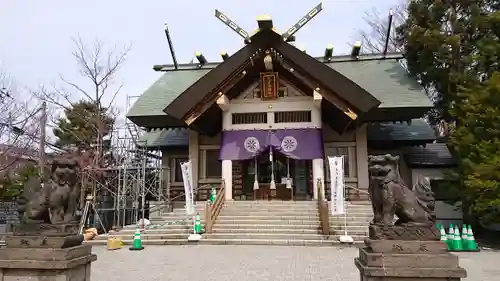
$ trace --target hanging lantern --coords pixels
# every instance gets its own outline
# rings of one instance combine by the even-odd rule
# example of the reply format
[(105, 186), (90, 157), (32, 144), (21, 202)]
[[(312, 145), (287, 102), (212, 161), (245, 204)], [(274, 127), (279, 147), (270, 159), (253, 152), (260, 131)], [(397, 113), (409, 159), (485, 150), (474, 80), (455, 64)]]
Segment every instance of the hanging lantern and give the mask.
[(257, 157), (256, 155), (254, 163), (255, 166), (254, 169), (254, 179), (253, 190), (259, 190), (258, 174), (257, 167), (258, 169)]
[(276, 188), (276, 184), (274, 178), (274, 169), (273, 152), (272, 147), (270, 147), (270, 153), (271, 169), (271, 177), (270, 188), (271, 190), (275, 190)]
[(286, 187), (287, 189), (291, 189), (292, 187), (292, 183), (290, 175), (290, 166), (289, 159), (287, 156), (287, 172)]

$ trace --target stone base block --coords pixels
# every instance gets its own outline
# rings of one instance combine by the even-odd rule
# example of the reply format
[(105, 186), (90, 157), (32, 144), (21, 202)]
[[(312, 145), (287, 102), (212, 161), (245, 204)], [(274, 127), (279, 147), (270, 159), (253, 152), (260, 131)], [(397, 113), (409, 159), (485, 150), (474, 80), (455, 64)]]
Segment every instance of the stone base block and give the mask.
[(62, 237), (46, 236), (6, 236), (5, 241), (7, 248), (67, 248), (76, 246), (81, 245), (84, 239), (83, 235), (75, 235), (71, 236)]
[(375, 253), (369, 248), (359, 248), (359, 261), (363, 264), (369, 267), (396, 267), (419, 268), (457, 268), (459, 261), (458, 256), (445, 253), (440, 254), (436, 253), (429, 254), (429, 253), (404, 254), (394, 253), (389, 254), (385, 253)]
[(365, 245), (369, 248), (376, 253), (390, 253), (419, 254), (430, 253), (437, 254), (448, 253), (447, 246), (446, 244), (440, 241), (409, 241), (387, 240), (377, 240), (365, 239)]
[(408, 224), (393, 226), (389, 226), (373, 225), (373, 224), (369, 226), (369, 238), (375, 240), (393, 240), (416, 241), (440, 241), (440, 231), (433, 225), (428, 225)]
[(91, 263), (97, 259), (96, 255), (91, 253), (91, 245), (82, 245), (64, 249), (46, 248), (4, 248), (0, 249), (0, 281), (86, 281), (90, 281)]
[(360, 281), (456, 281), (466, 277), (466, 271), (459, 266), (459, 261), (458, 257), (446, 251), (446, 245), (439, 241), (408, 241), (386, 240), (374, 240), (366, 239), (365, 243), (367, 247), (359, 249), (359, 257), (354, 260), (356, 266), (360, 272)]
[(74, 222), (49, 224), (45, 223), (29, 223), (19, 224), (14, 226), (13, 233), (15, 236), (19, 236), (28, 235), (28, 236), (39, 235), (49, 236), (64, 237), (70, 235), (75, 235), (78, 233), (79, 221)]

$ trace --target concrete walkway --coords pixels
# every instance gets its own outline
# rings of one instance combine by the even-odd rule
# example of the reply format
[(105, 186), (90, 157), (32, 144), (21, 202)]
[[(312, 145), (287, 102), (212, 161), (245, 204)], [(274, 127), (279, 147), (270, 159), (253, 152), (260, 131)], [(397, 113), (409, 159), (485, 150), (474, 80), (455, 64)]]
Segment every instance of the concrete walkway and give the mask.
[[(353, 263), (353, 259), (357, 256), (357, 248), (322, 247), (244, 246), (233, 246), (190, 245), (186, 246), (149, 246), (144, 251), (132, 252), (125, 248), (115, 251), (107, 251), (105, 247), (94, 246), (93, 250), (98, 256), (98, 260), (92, 265), (92, 280), (121, 281), (190, 281), (194, 280), (215, 281), (285, 281), (327, 281), (359, 281), (359, 274)], [(464, 280), (477, 281), (490, 281), (497, 280), (500, 275), (500, 268), (498, 264), (500, 257), (500, 252), (484, 251), (480, 253), (466, 253), (460, 254), (462, 267), (467, 269), (469, 277)]]

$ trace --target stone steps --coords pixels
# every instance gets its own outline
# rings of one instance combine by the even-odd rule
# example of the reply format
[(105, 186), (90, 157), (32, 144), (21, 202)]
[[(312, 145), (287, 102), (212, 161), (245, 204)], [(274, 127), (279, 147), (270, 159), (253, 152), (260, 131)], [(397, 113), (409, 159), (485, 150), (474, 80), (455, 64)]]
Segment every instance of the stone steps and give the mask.
[[(311, 228), (267, 228), (230, 228), (226, 229), (220, 228), (214, 228), (212, 233), (241, 233), (245, 234), (258, 233), (266, 233), (273, 234), (271, 233), (284, 234), (318, 234), (318, 226)], [(365, 235), (369, 232), (367, 227), (356, 227), (352, 228), (348, 227), (348, 234), (357, 235)], [(333, 231), (338, 234), (343, 234), (343, 228), (332, 228)]]
[(228, 202), (215, 223), (212, 233), (204, 235), (205, 241), (212, 241), (213, 243), (228, 244), (236, 244), (240, 242), (245, 244), (266, 245), (272, 245), (276, 244), (285, 245), (304, 245), (306, 241), (314, 241), (315, 244), (321, 245), (323, 241), (328, 241), (330, 237), (319, 234), (318, 230), (319, 226), (319, 218), (317, 210), (316, 202), (312, 201), (300, 202), (270, 201), (254, 201), (252, 202)]
[[(312, 222), (308, 224), (275, 224), (261, 223), (261, 222), (254, 224), (241, 224), (237, 223), (231, 224), (229, 223), (225, 224), (220, 222), (216, 223), (213, 229), (225, 229), (223, 230), (232, 229), (240, 229), (238, 228), (249, 229), (249, 228), (258, 229), (313, 229), (317, 230), (319, 226), (319, 222)], [(348, 229), (353, 228), (364, 228), (368, 229), (368, 225), (364, 223), (359, 223), (355, 222), (357, 223), (352, 223), (347, 226)], [(331, 225), (332, 229), (342, 229), (345, 227), (342, 225)]]
[[(319, 233), (319, 218), (315, 201), (233, 201), (226, 202), (210, 234), (203, 234), (199, 244), (258, 245), (301, 245), (332, 246), (338, 244), (338, 237), (344, 233), (344, 216), (330, 216), (330, 226), (333, 234), (326, 236)], [(144, 245), (179, 245), (191, 243), (186, 240), (192, 230), (192, 222), (183, 208), (175, 208), (173, 212), (154, 215), (150, 220), (152, 224), (149, 228), (141, 232), (141, 237)], [(362, 242), (368, 233), (368, 225), (372, 217), (371, 204), (353, 204), (347, 203), (347, 229), (348, 235), (352, 236), (356, 242)], [(112, 236), (119, 237), (125, 244), (132, 243), (136, 226), (128, 226)], [(105, 245), (108, 236), (102, 235), (89, 243), (97, 245)], [(204, 204), (198, 203), (197, 208), (204, 226)], [(185, 220), (174, 225), (169, 225), (170, 222)]]
[[(325, 240), (280, 240), (258, 239), (203, 239), (197, 242), (188, 242), (187, 239), (170, 239), (144, 240), (142, 244), (146, 246), (151, 245), (177, 245), (196, 244), (219, 245), (253, 245), (286, 246), (336, 246), (340, 244), (339, 239)], [(92, 245), (106, 245), (106, 240), (94, 240), (85, 242)], [(132, 245), (133, 239), (121, 240), (126, 245)], [(352, 237), (355, 238), (355, 244), (361, 243), (358, 237)]]

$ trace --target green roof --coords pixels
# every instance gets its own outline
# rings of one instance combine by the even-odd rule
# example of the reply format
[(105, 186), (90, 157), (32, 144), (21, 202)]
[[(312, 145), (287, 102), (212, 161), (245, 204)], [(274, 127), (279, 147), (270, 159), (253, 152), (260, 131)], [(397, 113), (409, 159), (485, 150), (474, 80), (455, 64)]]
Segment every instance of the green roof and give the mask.
[(420, 167), (452, 167), (457, 165), (457, 159), (453, 157), (453, 156), (448, 147), (445, 143), (432, 143), (427, 145), (424, 147), (410, 147), (406, 149), (403, 153), (405, 161), (408, 166), (413, 168)]
[(146, 132), (140, 137), (137, 143), (140, 147), (156, 148), (163, 147), (169, 147), (188, 146), (188, 129), (184, 128), (170, 128), (168, 129), (153, 129)]
[(406, 71), (397, 60), (389, 59), (383, 60), (366, 60), (339, 62), (330, 63), (329, 66), (337, 71), (366, 90), (381, 102), (380, 108), (409, 107), (431, 107), (433, 106), (422, 86), (418, 84), (416, 80), (410, 77)]
[[(425, 91), (413, 78), (409, 77), (406, 71), (396, 59), (387, 59), (383, 60), (367, 60), (333, 62), (328, 65), (362, 87), (376, 98), (381, 101), (380, 108), (409, 107), (431, 107), (432, 103), (427, 96)], [(162, 110), (190, 86), (212, 69), (204, 69), (198, 69), (171, 71), (165, 72), (149, 89), (145, 91), (128, 112), (126, 117), (137, 116), (145, 116), (166, 115)]]
[(142, 94), (127, 113), (126, 117), (137, 116), (146, 116), (167, 115), (163, 111), (164, 108), (196, 81), (211, 70), (206, 69), (200, 70), (191, 70), (166, 72), (149, 88)]
[(414, 141), (433, 142), (436, 138), (435, 132), (428, 124), (428, 123), (421, 119), (412, 119), (410, 125), (405, 122), (401, 123), (384, 122), (371, 124), (367, 127), (368, 141), (380, 141), (384, 142), (403, 141)]

